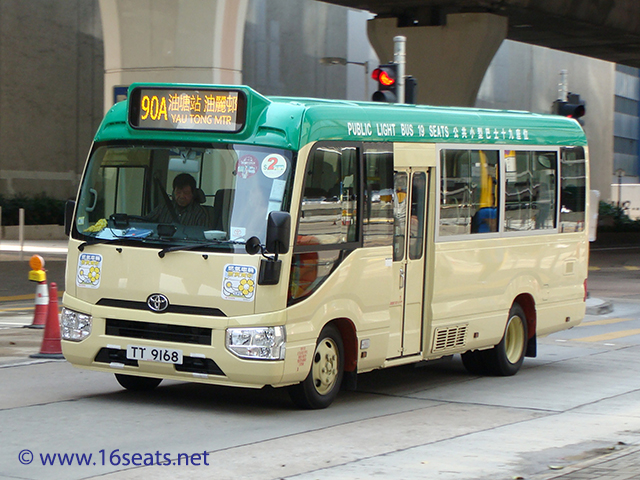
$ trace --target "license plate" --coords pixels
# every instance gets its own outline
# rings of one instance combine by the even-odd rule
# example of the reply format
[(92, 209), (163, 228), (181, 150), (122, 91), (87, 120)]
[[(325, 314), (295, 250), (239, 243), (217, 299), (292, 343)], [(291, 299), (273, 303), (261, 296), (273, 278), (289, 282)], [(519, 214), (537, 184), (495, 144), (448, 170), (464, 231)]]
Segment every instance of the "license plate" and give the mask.
[(127, 359), (176, 364), (183, 364), (183, 354), (182, 350), (154, 347), (143, 346), (127, 345)]

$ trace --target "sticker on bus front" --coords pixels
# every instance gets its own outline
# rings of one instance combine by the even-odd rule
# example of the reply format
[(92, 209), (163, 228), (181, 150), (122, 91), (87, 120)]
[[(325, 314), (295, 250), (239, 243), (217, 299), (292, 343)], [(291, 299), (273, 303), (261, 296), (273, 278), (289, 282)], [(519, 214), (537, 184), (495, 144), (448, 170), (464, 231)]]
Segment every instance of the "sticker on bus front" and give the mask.
[(252, 266), (238, 265), (229, 264), (225, 266), (223, 278), (222, 291), (222, 298), (226, 300), (232, 300), (249, 302), (254, 300), (256, 281), (256, 268)]
[(252, 155), (245, 155), (237, 161), (236, 167), (236, 171), (239, 178), (246, 179), (256, 174), (258, 170), (258, 162), (257, 158)]
[(96, 254), (82, 253), (79, 258), (78, 263), (76, 279), (76, 284), (78, 287), (91, 288), (99, 288), (102, 270), (102, 255)]
[(273, 179), (278, 178), (286, 172), (287, 168), (287, 164), (286, 160), (282, 155), (276, 154), (271, 154), (264, 158), (261, 165), (262, 173), (267, 177)]

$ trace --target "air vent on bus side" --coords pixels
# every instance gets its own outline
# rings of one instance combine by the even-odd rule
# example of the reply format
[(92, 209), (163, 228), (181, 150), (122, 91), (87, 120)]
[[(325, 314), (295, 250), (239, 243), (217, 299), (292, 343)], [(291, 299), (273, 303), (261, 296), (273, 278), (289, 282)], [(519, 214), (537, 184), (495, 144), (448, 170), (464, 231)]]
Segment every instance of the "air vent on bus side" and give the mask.
[(466, 335), (468, 324), (456, 326), (436, 329), (434, 339), (433, 351), (445, 350), (465, 345)]

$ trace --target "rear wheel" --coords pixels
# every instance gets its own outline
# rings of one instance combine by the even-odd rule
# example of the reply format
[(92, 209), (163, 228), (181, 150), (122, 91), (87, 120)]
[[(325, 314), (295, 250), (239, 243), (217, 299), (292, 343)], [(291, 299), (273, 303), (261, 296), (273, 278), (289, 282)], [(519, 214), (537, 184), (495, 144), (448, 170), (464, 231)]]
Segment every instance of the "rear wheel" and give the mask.
[(149, 391), (154, 389), (161, 383), (162, 379), (145, 377), (127, 375), (123, 374), (115, 374), (116, 379), (121, 386), (128, 390), (135, 391)]
[(332, 325), (327, 325), (322, 331), (317, 342), (312, 361), (310, 372), (304, 381), (289, 388), (290, 397), (298, 407), (308, 409), (320, 409), (328, 407), (336, 397), (339, 391), (343, 376), (344, 364), (344, 350), (342, 338), (337, 328)]
[(507, 324), (504, 335), (500, 343), (490, 350), (486, 351), (487, 356), (485, 360), (489, 368), (494, 375), (503, 376), (511, 376), (518, 372), (524, 360), (527, 342), (527, 322), (525, 314), (523, 310), (519, 304), (515, 303), (510, 310)]
[(486, 375), (511, 376), (518, 372), (524, 360), (527, 342), (527, 321), (523, 310), (519, 304), (515, 303), (510, 310), (504, 335), (499, 344), (489, 350), (465, 352), (462, 356), (463, 364), (469, 373), (476, 375)]
[(461, 355), (463, 364), (465, 368), (470, 374), (475, 375), (485, 375), (490, 374), (484, 360), (484, 351), (475, 351), (470, 351), (466, 352)]

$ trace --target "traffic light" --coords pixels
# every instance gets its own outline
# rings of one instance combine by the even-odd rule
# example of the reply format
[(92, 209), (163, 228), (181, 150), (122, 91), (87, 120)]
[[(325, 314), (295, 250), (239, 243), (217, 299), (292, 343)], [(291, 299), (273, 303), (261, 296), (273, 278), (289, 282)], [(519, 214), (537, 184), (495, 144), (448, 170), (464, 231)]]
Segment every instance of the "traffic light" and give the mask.
[(372, 94), (372, 101), (394, 103), (398, 101), (396, 92), (397, 70), (398, 64), (390, 63), (385, 65), (381, 65), (372, 72), (372, 78), (378, 82), (378, 90)]
[(405, 104), (416, 104), (417, 92), (417, 80), (412, 76), (405, 76)]
[(581, 95), (569, 93), (567, 97), (567, 101), (557, 100), (552, 103), (552, 113), (557, 115), (568, 116), (566, 117), (577, 119), (585, 115), (586, 111), (585, 102), (579, 99)]

